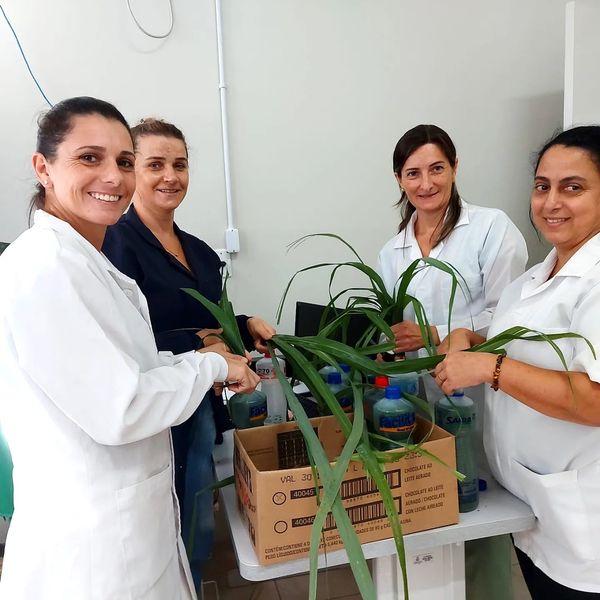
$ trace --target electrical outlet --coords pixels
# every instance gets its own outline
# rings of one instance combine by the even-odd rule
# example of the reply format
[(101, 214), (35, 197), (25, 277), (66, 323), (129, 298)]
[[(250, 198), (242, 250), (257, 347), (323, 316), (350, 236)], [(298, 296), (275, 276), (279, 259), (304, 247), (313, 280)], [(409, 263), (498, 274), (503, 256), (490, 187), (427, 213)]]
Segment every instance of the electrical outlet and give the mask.
[(221, 248), (219, 249), (215, 249), (215, 251), (219, 257), (222, 262), (226, 265), (223, 273), (224, 277), (227, 273), (232, 278), (232, 267), (231, 254), (225, 249)]

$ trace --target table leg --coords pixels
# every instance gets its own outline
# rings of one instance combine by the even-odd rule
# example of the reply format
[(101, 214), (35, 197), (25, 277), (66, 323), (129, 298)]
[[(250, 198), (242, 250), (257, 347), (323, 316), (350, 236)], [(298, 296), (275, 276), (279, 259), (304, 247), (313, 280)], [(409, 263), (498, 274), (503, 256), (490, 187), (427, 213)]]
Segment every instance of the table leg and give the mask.
[[(465, 578), (464, 543), (460, 542), (437, 547), (427, 550), (407, 554), (406, 558), (410, 600), (465, 600)], [(395, 600), (402, 599), (404, 589), (401, 570), (396, 555), (377, 558), (373, 559), (373, 576), (378, 600)]]

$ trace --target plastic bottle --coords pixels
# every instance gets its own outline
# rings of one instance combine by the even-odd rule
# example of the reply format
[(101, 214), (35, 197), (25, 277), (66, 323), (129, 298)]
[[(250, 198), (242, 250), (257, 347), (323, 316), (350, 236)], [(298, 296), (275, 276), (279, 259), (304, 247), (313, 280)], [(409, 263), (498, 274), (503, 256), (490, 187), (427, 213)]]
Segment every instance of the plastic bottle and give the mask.
[(277, 377), (273, 364), (273, 360), (277, 360), (281, 369), (285, 372), (285, 362), (281, 359), (277, 358), (273, 359), (269, 353), (265, 353), (264, 357), (258, 360), (256, 364), (256, 372), (261, 380), (261, 391), (266, 395), (267, 401), (267, 413), (269, 417), (280, 416), (284, 423), (287, 419), (287, 403), (284, 391)]
[(340, 363), (341, 374), (342, 378), (342, 383), (346, 384), (349, 382), (350, 374), (351, 369), (349, 365), (342, 363)]
[(236, 428), (242, 429), (254, 427), (263, 425), (267, 415), (267, 398), (265, 394), (258, 390), (248, 394), (234, 394), (229, 400), (228, 404), (231, 418)]
[(337, 368), (332, 365), (327, 364), (317, 371), (325, 383), (327, 383), (328, 376), (330, 373), (334, 373), (337, 372)]
[[(342, 375), (337, 371), (333, 373), (329, 373), (327, 383), (332, 392), (336, 394), (342, 390), (347, 388), (347, 386), (342, 384)], [(345, 412), (352, 412), (353, 408), (353, 398), (349, 389), (346, 394), (337, 397), (340, 405)]]
[[(402, 397), (400, 387), (396, 386), (389, 386), (385, 388), (385, 396), (374, 404), (373, 409), (373, 425), (375, 432), (391, 440), (403, 442), (408, 441), (415, 427), (416, 418), (414, 406)], [(378, 446), (380, 450), (398, 449), (398, 445), (382, 442), (378, 442)]]
[(444, 396), (437, 401), (435, 407), (435, 416), (436, 424), (456, 437), (456, 450), (457, 470), (466, 476), (464, 480), (458, 483), (459, 512), (468, 512), (477, 509), (479, 490), (477, 462), (475, 457), (473, 440), (476, 424), (476, 408), (472, 399), (464, 395), (463, 390), (456, 390), (449, 399)]
[(419, 381), (417, 373), (407, 373), (405, 374), (400, 374), (389, 377), (389, 385), (400, 387), (402, 395), (406, 393), (414, 395), (418, 395), (419, 387)]
[(374, 431), (372, 426), (373, 422), (373, 405), (379, 400), (385, 396), (385, 389), (389, 384), (389, 380), (387, 376), (376, 375), (373, 386), (365, 392), (363, 398), (364, 414), (369, 430)]

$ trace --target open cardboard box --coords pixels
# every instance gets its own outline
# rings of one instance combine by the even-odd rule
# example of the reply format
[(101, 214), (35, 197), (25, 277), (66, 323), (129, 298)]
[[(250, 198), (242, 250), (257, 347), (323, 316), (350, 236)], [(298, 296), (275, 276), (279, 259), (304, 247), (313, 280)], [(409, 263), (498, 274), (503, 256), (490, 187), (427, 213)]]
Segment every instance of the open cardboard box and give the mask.
[[(311, 527), (317, 510), (313, 477), (308, 461), (303, 436), (294, 422), (235, 431), (234, 439), (234, 471), (239, 510), (244, 516), (260, 564), (266, 565), (302, 557), (309, 552)], [(382, 465), (396, 503), (404, 534), (458, 523), (457, 480), (449, 469), (426, 457), (413, 453), (399, 461)], [(380, 495), (373, 481), (367, 478), (361, 462), (351, 462), (341, 487), (342, 499), (362, 543), (393, 537)], [(343, 448), (345, 438), (334, 416), (310, 419), (329, 458), (334, 461)], [(454, 436), (436, 426), (424, 447), (454, 469), (456, 465)], [(344, 547), (331, 513), (327, 517), (320, 549), (334, 550)], [(414, 439), (421, 439), (429, 430), (432, 424), (418, 416)]]

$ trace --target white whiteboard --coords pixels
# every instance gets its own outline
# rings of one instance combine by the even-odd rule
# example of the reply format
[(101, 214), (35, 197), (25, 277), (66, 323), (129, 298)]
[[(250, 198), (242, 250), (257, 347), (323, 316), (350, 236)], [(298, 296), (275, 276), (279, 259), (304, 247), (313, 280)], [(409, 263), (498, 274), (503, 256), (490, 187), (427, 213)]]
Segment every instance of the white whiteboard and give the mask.
[(564, 110), (563, 122), (565, 129), (574, 125), (600, 123), (600, 0), (574, 0), (566, 4), (565, 57)]

